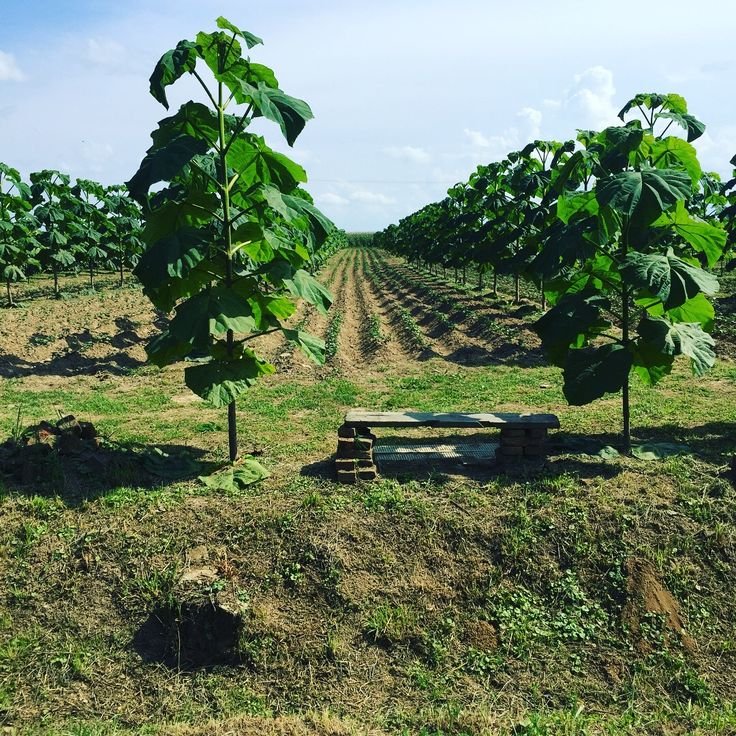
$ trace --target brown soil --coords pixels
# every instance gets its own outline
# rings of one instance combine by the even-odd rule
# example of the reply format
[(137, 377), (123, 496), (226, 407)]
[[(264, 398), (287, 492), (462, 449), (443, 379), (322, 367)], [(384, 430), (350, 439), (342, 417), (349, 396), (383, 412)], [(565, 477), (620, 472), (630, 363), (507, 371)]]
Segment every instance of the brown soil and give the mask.
[[(405, 349), (391, 321), (389, 311), (375, 296), (365, 272), (365, 252), (356, 252), (345, 282), (342, 304), (343, 321), (341, 327), (339, 353), (343, 370), (354, 371), (356, 367), (370, 372), (379, 369), (384, 370), (390, 365), (396, 367), (414, 359), (413, 355)], [(385, 338), (382, 345), (374, 346), (369, 343), (368, 318), (372, 313), (380, 318), (381, 331)]]
[[(524, 365), (538, 365), (544, 363), (539, 338), (529, 329), (527, 321), (513, 317), (513, 310), (499, 310), (492, 307), (482, 298), (461, 291), (448, 284), (425, 281), (426, 276), (412, 272), (401, 260), (392, 257), (376, 256), (378, 267), (397, 274), (394, 284), (386, 285), (386, 292), (393, 295), (395, 299), (410, 312), (429, 341), (433, 352), (449, 361), (463, 365), (483, 365), (503, 363), (518, 363)], [(469, 317), (449, 312), (438, 303), (439, 296), (450, 296), (457, 303), (465, 306), (471, 313)], [(488, 329), (489, 322), (501, 325), (502, 329), (496, 332)], [(402, 275), (409, 280), (405, 283), (402, 279)]]
[(0, 377), (16, 377), (33, 375), (66, 376), (104, 372), (113, 373), (124, 373), (133, 368), (143, 365), (146, 359), (144, 344), (163, 325), (163, 316), (157, 314), (148, 301), (142, 298), (139, 289), (124, 288), (111, 290), (96, 294), (75, 296), (72, 300), (45, 299), (28, 302), (26, 306), (2, 311), (0, 322)]
[(691, 653), (697, 650), (697, 644), (686, 631), (679, 604), (660, 581), (652, 564), (647, 560), (639, 558), (631, 558), (626, 561), (625, 569), (627, 576), (627, 600), (622, 612), (622, 621), (638, 639), (637, 644), (642, 652), (651, 651), (651, 646), (642, 635), (642, 621), (645, 616), (653, 614), (661, 616), (666, 630), (677, 635), (685, 649)]

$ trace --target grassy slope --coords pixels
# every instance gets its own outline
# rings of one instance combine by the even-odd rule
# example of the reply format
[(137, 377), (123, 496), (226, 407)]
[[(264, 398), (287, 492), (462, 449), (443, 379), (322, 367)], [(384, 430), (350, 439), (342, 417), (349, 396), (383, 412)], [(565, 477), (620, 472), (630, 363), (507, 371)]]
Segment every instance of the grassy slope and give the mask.
[[(736, 662), (735, 558), (736, 494), (724, 471), (736, 427), (736, 367), (726, 361), (701, 382), (679, 371), (654, 390), (635, 387), (633, 420), (640, 437), (688, 442), (696, 455), (654, 463), (559, 454), (542, 468), (517, 468), (483, 483), (444, 477), (339, 487), (330, 480), (328, 461), (341, 415), (350, 406), (452, 410), (529, 408), (557, 412), (567, 441), (577, 436), (612, 443), (620, 415), (616, 399), (577, 409), (564, 405), (559, 371), (550, 368), (466, 367), (435, 359), (415, 363), (398, 375), (371, 369), (341, 374), (276, 376), (253, 389), (240, 405), (242, 445), (259, 447), (274, 476), (255, 490), (234, 494), (213, 493), (193, 482), (141, 488), (134, 468), (138, 444), (192, 446), (208, 461), (221, 461), (225, 437), (223, 413), (189, 401), (178, 370), (136, 369), (121, 375), (4, 379), (0, 384), (0, 435), (11, 434), (21, 405), (25, 424), (66, 411), (94, 421), (117, 446), (109, 467), (82, 483), (58, 470), (51, 480), (59, 494), (7, 487), (0, 508), (0, 721), (30, 733), (72, 734), (159, 733), (169, 723), (172, 733), (421, 733), (595, 734), (600, 733), (732, 733), (736, 726), (734, 666)], [(142, 660), (135, 646), (150, 612), (168, 597), (191, 549), (203, 545), (250, 612), (241, 667), (181, 672)], [(620, 622), (625, 595), (624, 562), (630, 556), (649, 558), (678, 600), (698, 649), (690, 654), (653, 618), (644, 632), (646, 647)], [(58, 305), (39, 301), (28, 308), (46, 316)]]

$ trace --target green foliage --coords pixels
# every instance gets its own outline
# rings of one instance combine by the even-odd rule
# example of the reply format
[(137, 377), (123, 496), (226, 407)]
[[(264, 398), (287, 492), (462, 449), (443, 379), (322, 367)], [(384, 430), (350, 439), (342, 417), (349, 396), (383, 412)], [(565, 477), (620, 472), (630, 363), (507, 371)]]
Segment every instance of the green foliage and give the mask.
[(713, 331), (714, 309), (709, 299), (718, 291), (718, 281), (710, 271), (733, 245), (736, 179), (721, 186), (717, 176), (703, 172), (692, 144), (706, 127), (688, 112), (686, 101), (678, 94), (639, 94), (622, 107), (620, 118), (636, 113), (636, 118), (601, 131), (579, 131), (576, 142), (534, 141), (502, 161), (479, 167), (464, 184), (455, 185), (441, 202), (433, 203), (375, 235), (374, 243), (415, 261), (458, 269), (473, 263), (481, 276), (487, 271), (514, 276), (515, 302), (520, 298), (519, 280), (525, 278), (542, 287), (542, 309), (553, 306), (534, 326), (552, 363), (563, 368), (564, 394), (571, 404), (582, 405), (610, 393), (622, 393), (624, 442), (630, 446), (629, 376), (632, 371), (651, 386), (671, 372), (676, 356), (686, 356), (698, 377), (715, 364)]
[[(237, 458), (235, 401), (259, 377), (275, 370), (246, 345), (259, 334), (280, 330), (316, 362), (324, 362), (324, 345), (316, 338), (285, 327), (283, 321), (294, 313), (292, 298), (304, 298), (325, 314), (332, 297), (309, 273), (319, 261), (319, 252), (334, 227), (314, 206), (310, 195), (300, 187), (307, 175), (299, 165), (269, 147), (261, 136), (248, 132), (249, 124), (259, 116), (276, 123), (290, 146), (312, 116), (307, 104), (282, 92), (272, 70), (245, 57), (242, 41), (249, 50), (262, 40), (219, 17), (216, 32), (198, 34), (195, 41), (183, 41), (162, 56), (151, 77), (151, 94), (168, 109), (166, 89), (185, 74), (193, 75), (201, 87), (207, 104), (189, 100), (174, 115), (162, 120), (152, 135), (153, 142), (135, 175), (126, 183), (132, 196), (141, 204), (146, 224), (143, 237), (148, 246), (135, 269), (147, 295), (157, 308), (176, 311), (168, 328), (147, 346), (148, 357), (158, 365), (166, 365), (196, 354), (206, 360), (185, 370), (186, 383), (194, 392), (218, 406), (228, 405), (230, 460)], [(165, 188), (151, 192), (161, 182)], [(200, 72), (214, 80), (207, 83)]]

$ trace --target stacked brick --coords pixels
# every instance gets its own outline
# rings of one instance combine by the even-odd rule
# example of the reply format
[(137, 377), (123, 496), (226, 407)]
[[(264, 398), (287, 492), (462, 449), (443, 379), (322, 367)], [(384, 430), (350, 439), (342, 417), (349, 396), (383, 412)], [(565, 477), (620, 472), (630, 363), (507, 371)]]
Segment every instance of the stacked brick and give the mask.
[(358, 480), (374, 480), (377, 476), (377, 470), (374, 462), (373, 449), (376, 438), (367, 428), (357, 428), (346, 425), (342, 425), (338, 430), (338, 444), (335, 464), (338, 483), (354, 484)]
[(543, 458), (546, 454), (547, 448), (547, 428), (529, 428), (525, 429), (515, 428), (502, 428), (500, 434), (500, 446), (495, 453), (498, 461), (506, 461), (514, 458), (525, 457)]

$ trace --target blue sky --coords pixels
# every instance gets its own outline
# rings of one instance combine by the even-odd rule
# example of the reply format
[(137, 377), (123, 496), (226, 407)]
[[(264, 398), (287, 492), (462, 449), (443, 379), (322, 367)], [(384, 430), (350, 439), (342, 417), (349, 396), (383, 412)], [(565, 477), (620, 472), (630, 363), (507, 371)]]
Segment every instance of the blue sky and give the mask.
[[(149, 133), (166, 113), (148, 94), (148, 78), (159, 55), (182, 39), (211, 28), (220, 13), (262, 37), (266, 44), (251, 51), (253, 59), (273, 66), (284, 90), (309, 102), (316, 114), (290, 153), (309, 171), (309, 189), (327, 215), (349, 230), (376, 230), (441, 197), (452, 183), (466, 179), (478, 164), (495, 161), (534, 138), (574, 138), (575, 128), (604, 127), (628, 98), (638, 91), (680, 92), (708, 128), (698, 147), (704, 167), (727, 175), (729, 158), (736, 153), (736, 104), (732, 99), (736, 62), (733, 51), (736, 5), (732, 0), (681, 2), (543, 0), (356, 1), (268, 0), (259, 4), (234, 0), (125, 0), (0, 0), (0, 159), (26, 172), (55, 167), (77, 176), (115, 184), (131, 177), (149, 144)], [(172, 93), (172, 108), (187, 99), (196, 89), (185, 82)], [(274, 145), (279, 131), (263, 128)]]

